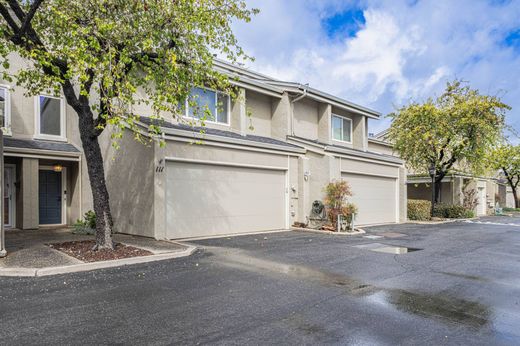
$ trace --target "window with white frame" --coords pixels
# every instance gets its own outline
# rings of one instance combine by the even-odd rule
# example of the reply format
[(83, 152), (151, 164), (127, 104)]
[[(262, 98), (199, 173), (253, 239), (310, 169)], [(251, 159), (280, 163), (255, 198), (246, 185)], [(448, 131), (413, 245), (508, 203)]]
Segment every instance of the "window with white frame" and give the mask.
[(188, 117), (221, 124), (229, 125), (230, 98), (227, 94), (209, 89), (194, 87), (191, 91), (190, 95), (186, 101), (185, 112), (185, 116)]
[(335, 115), (332, 115), (332, 122), (331, 126), (332, 130), (332, 139), (345, 142), (351, 142), (352, 126), (352, 120), (350, 119)]
[(65, 116), (63, 99), (55, 97), (41, 95), (37, 97), (36, 105), (37, 115), (36, 113), (37, 121), (36, 120), (37, 127), (37, 135), (40, 137), (61, 138), (65, 138)]
[(10, 96), (9, 89), (6, 87), (0, 86), (0, 127), (9, 130), (10, 126)]

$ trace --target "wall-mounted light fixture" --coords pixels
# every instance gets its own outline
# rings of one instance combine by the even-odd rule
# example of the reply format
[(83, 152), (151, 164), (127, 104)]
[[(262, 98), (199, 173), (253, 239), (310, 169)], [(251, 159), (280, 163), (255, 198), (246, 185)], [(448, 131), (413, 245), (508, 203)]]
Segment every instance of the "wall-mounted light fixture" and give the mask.
[(53, 165), (53, 168), (54, 172), (62, 172), (63, 166), (61, 164), (57, 164), (57, 163)]
[(304, 174), (304, 180), (307, 181), (309, 180), (309, 178), (311, 175), (310, 171), (305, 171)]

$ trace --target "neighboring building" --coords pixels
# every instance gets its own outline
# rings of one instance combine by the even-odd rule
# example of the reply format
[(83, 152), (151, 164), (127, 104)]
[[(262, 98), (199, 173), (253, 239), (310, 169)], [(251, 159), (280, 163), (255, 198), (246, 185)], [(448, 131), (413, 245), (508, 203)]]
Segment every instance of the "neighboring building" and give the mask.
[[(506, 206), (506, 185), (502, 180), (497, 177), (479, 177), (459, 172), (452, 172), (444, 177), (441, 183), (441, 187), (439, 199), (440, 203), (462, 205), (464, 197), (463, 190), (466, 187), (466, 191), (475, 190), (474, 195), (478, 202), (475, 212), (478, 215), (485, 215), (494, 213), (495, 205), (497, 201), (502, 206)], [(414, 199), (431, 200), (431, 176), (423, 174), (413, 174), (413, 172), (409, 172), (407, 180), (407, 199)], [(392, 144), (387, 141), (388, 129), (370, 138), (369, 139), (369, 149), (376, 152), (398, 156), (398, 154), (393, 152)]]
[[(369, 151), (367, 125), (369, 118), (378, 119), (379, 113), (303, 85), (279, 81), (223, 62), (216, 62), (216, 68), (233, 77), (240, 96), (236, 101), (219, 92), (194, 88), (192, 93), (200, 95), (199, 103), (214, 106), (213, 119), (206, 121), (205, 133), (201, 134), (200, 129), (181, 124), (173, 117), (167, 117), (161, 124), (165, 142), (164, 146), (155, 143), (145, 146), (133, 140), (132, 136), (124, 136), (119, 151), (112, 148), (108, 129), (99, 137), (105, 161), (106, 178), (115, 225), (115, 231), (164, 239), (210, 236), (270, 230), (287, 229), (296, 221), (304, 222), (309, 214), (313, 200), (324, 198), (323, 189), (328, 182), (335, 179), (348, 179), (355, 194), (352, 199), (359, 207), (358, 224), (392, 223), (406, 220), (406, 174), (402, 160), (389, 155)], [(85, 161), (77, 128), (77, 115), (63, 99), (45, 95), (27, 98), (20, 88), (12, 89), (11, 85), (0, 82), (0, 112), (4, 113), (4, 125), (7, 129), (4, 142), (5, 168), (4, 203), (4, 222), (8, 228), (35, 229), (46, 226), (70, 225), (93, 205)], [(142, 127), (149, 125), (151, 112), (144, 108), (140, 110)], [(22, 68), (25, 61), (12, 58), (12, 68)], [(193, 115), (187, 104), (185, 118)], [(195, 144), (200, 139), (204, 144)]]

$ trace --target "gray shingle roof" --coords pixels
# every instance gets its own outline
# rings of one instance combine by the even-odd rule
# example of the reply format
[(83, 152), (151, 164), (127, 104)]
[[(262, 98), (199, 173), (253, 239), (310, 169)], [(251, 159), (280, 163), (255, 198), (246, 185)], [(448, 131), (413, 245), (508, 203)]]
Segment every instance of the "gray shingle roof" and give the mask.
[(146, 125), (155, 124), (161, 127), (172, 129), (175, 129), (187, 131), (194, 133), (200, 133), (202, 130), (204, 134), (219, 136), (230, 138), (237, 139), (260, 143), (271, 144), (280, 146), (284, 146), (290, 148), (298, 149), (302, 149), (302, 147), (283, 141), (275, 139), (268, 137), (253, 135), (248, 134), (243, 136), (243, 135), (230, 131), (221, 130), (207, 127), (203, 127), (191, 126), (183, 124), (174, 124), (164, 120), (159, 120), (151, 119), (147, 117), (141, 117), (140, 121)]
[(336, 144), (332, 144), (330, 145), (320, 141), (308, 139), (301, 137), (295, 136), (291, 136), (294, 138), (311, 143), (318, 145), (323, 147), (323, 149), (327, 148), (327, 150), (332, 151), (339, 150), (349, 152), (353, 154), (353, 155), (364, 156), (368, 155), (385, 160), (393, 161), (399, 163), (403, 161), (399, 158), (391, 155), (373, 152), (371, 151), (365, 151), (344, 146)]
[(52, 141), (34, 140), (30, 139), (21, 139), (6, 137), (5, 136), (3, 142), (5, 147), (27, 149), (44, 150), (65, 152), (76, 153), (80, 152), (75, 146), (69, 143), (60, 142)]

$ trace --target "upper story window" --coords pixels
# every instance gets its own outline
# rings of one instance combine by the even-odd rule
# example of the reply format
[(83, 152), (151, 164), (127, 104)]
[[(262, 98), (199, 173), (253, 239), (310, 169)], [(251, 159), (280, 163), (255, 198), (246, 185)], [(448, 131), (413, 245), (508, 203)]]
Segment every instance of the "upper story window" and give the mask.
[(65, 140), (65, 110), (64, 99), (50, 96), (39, 95), (36, 99), (36, 136), (43, 139)]
[(5, 128), (8, 132), (10, 128), (10, 96), (9, 89), (8, 87), (0, 86), (0, 127)]
[(186, 103), (185, 112), (185, 116), (192, 118), (203, 120), (207, 122), (229, 125), (230, 99), (229, 95), (209, 89), (205, 89), (197, 87), (193, 87), (191, 91), (190, 95)]
[(332, 130), (332, 139), (334, 140), (346, 142), (351, 143), (352, 127), (352, 120), (350, 119), (335, 115), (332, 115), (332, 122), (331, 126)]

